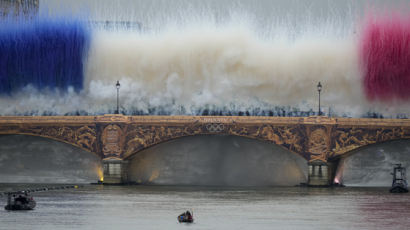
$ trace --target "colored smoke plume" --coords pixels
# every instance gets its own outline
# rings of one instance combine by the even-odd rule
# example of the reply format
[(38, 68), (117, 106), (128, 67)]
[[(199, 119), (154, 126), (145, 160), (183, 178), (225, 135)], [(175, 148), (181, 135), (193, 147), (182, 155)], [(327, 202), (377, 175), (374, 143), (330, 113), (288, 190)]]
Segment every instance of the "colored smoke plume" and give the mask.
[(410, 99), (410, 17), (394, 13), (377, 17), (372, 14), (365, 21), (360, 42), (360, 57), (363, 74), (363, 82), (365, 91), (368, 99), (375, 100), (390, 101), (394, 99)]
[[(410, 100), (367, 100), (363, 88), (363, 72), (376, 68), (383, 69), (381, 65), (369, 65), (367, 56), (374, 57), (372, 45), (379, 40), (373, 39), (371, 44), (364, 39), (375, 28), (386, 27), (382, 20), (377, 21), (367, 20), (362, 34), (357, 28), (357, 23), (362, 16), (364, 7), (361, 1), (339, 4), (323, 4), (319, 1), (294, 4), (289, 4), (284, 1), (264, 1), (260, 5), (248, 0), (220, 1), (156, 0), (150, 1), (136, 0), (131, 4), (121, 4), (121, 0), (115, 1), (91, 0), (83, 1), (43, 0), (38, 13), (47, 15), (37, 18), (32, 22), (21, 22), (16, 28), (6, 21), (0, 28), (0, 49), (9, 49), (8, 53), (1, 53), (0, 84), (0, 115), (93, 115), (113, 113), (116, 106), (116, 81), (121, 81), (119, 101), (121, 113), (129, 115), (217, 115), (310, 116), (317, 112), (317, 97), (316, 86), (319, 81), (323, 84), (321, 103), (323, 112), (332, 116), (377, 117), (410, 117)], [(34, 54), (26, 50), (22, 44), (40, 40), (39, 33), (31, 34), (34, 38), (22, 37), (21, 33), (30, 34), (34, 27), (51, 34), (50, 41), (57, 41), (55, 30), (67, 49), (54, 50), (52, 42), (41, 42), (42, 51)], [(18, 50), (24, 54), (17, 57), (17, 52), (10, 48), (14, 44), (19, 44)], [(51, 56), (48, 47), (63, 55)], [(398, 17), (401, 26), (407, 25), (405, 19)], [(136, 28), (127, 27), (128, 23), (142, 26)], [(358, 31), (363, 39), (358, 39), (353, 31)], [(41, 65), (26, 65), (41, 60)], [(61, 64), (61, 71), (56, 71), (56, 64)], [(398, 87), (406, 88), (404, 84), (398, 83)], [(399, 90), (388, 91), (395, 95)], [(33, 54), (33, 59), (24, 57)], [(388, 4), (394, 8), (398, 4)], [(2, 60), (10, 61), (10, 66)], [(67, 51), (78, 53), (63, 53)]]
[(64, 89), (71, 87), (78, 90), (83, 88), (83, 62), (90, 38), (90, 34), (85, 23), (78, 20), (71, 20), (67, 18), (52, 18), (40, 15), (34, 17), (30, 20), (24, 20), (23, 18), (13, 19), (5, 19), (0, 25), (0, 93), (9, 93), (27, 86), (31, 85), (39, 89), (49, 88), (53, 89), (57, 88)]

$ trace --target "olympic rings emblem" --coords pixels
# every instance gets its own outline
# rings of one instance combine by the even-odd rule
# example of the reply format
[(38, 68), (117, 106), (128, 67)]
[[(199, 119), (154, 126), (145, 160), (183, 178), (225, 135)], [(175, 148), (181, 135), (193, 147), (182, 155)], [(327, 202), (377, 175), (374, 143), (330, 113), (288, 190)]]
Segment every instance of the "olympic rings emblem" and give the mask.
[(210, 123), (212, 124), (208, 124), (207, 123), (206, 128), (209, 132), (216, 133), (221, 132), (225, 129), (224, 124), (216, 123)]

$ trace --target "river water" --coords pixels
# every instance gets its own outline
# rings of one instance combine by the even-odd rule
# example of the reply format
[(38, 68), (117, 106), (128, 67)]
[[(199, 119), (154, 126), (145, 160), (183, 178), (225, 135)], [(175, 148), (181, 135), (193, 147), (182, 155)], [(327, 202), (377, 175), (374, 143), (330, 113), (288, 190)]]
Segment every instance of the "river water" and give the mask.
[[(37, 202), (36, 210), (15, 212), (0, 210), (0, 229), (4, 230), (23, 229), (129, 229), (409, 229), (410, 221), (410, 194), (390, 194), (387, 188), (360, 188), (356, 187), (334, 188), (276, 187), (219, 187), (167, 186), (116, 186), (86, 185), (76, 189), (57, 190), (33, 193)], [(188, 209), (193, 210), (195, 220), (193, 224), (178, 224), (176, 216)], [(4, 184), (0, 186), (2, 192), (24, 187), (24, 185)], [(30, 184), (29, 188), (42, 187), (46, 186)], [(2, 205), (7, 201), (4, 195)]]

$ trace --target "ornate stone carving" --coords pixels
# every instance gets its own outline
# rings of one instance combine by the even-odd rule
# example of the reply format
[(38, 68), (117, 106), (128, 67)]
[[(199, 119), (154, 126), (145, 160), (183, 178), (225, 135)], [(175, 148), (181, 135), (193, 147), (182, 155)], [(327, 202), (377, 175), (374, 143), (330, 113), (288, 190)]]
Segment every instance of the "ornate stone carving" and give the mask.
[(242, 136), (272, 142), (304, 157), (308, 160), (320, 160), (325, 161), (329, 158), (336, 157), (363, 146), (371, 144), (400, 139), (410, 139), (410, 119), (360, 119), (317, 117), (250, 117), (243, 116), (239, 117), (189, 116), (139, 116), (105, 115), (103, 116), (56, 116), (32, 117), (28, 116), (14, 117), (0, 116), (0, 134), (19, 134), (43, 136), (72, 144), (103, 157), (110, 157), (127, 158), (143, 149), (159, 143), (184, 136), (221, 134)]
[(122, 149), (122, 141), (121, 141), (123, 133), (121, 129), (118, 125), (112, 125), (112, 124), (105, 127), (102, 134), (102, 149), (104, 157), (110, 157), (114, 156), (115, 157), (119, 157), (121, 153)]
[(80, 146), (93, 152), (96, 152), (96, 137), (97, 133), (96, 132), (95, 127), (83, 126), (77, 129), (75, 134), (76, 136), (75, 143), (76, 143)]
[[(3, 126), (0, 130), (0, 134), (23, 134), (40, 136), (49, 138), (61, 141), (72, 144), (91, 152), (96, 152), (96, 134), (95, 127), (91, 127), (86, 125), (82, 126), (54, 126), (46, 125), (42, 126), (37, 124), (30, 126), (26, 125), (14, 126)], [(7, 129), (1, 129), (5, 127)]]
[(329, 138), (326, 129), (323, 127), (317, 127), (311, 131), (309, 135), (308, 147), (308, 151), (310, 154), (310, 160), (312, 161), (317, 160), (326, 161), (328, 156), (329, 150)]
[(126, 148), (125, 152), (124, 157), (128, 157), (128, 156), (152, 145), (172, 139), (185, 136), (190, 136), (203, 133), (202, 127), (198, 125), (194, 126), (170, 126), (166, 127), (159, 125), (131, 125), (128, 129), (126, 137)]
[(233, 121), (232, 117), (217, 117), (208, 116), (204, 117), (200, 117), (198, 121), (202, 123), (210, 123), (210, 124), (214, 123), (221, 124), (232, 123)]
[(209, 123), (211, 124), (207, 124), (206, 127), (207, 131), (209, 131), (211, 133), (219, 133), (225, 130), (225, 128), (224, 124), (218, 123)]
[(213, 124), (199, 123), (195, 123), (187, 126), (170, 126), (166, 127), (160, 126), (131, 126), (127, 133), (126, 144), (126, 149), (124, 157), (128, 157), (141, 150), (148, 147), (162, 142), (180, 137), (202, 134), (209, 134), (222, 133), (232, 135), (242, 136), (256, 139), (265, 140), (278, 144), (296, 153), (303, 155), (303, 135), (298, 127), (284, 126), (277, 126), (265, 125), (261, 127), (258, 125), (250, 125), (246, 126), (227, 124), (211, 123)]
[(337, 128), (335, 132), (333, 137), (334, 143), (331, 156), (341, 155), (355, 149), (366, 145), (388, 141), (392, 140), (405, 139), (410, 138), (410, 133), (409, 128), (405, 129), (401, 127), (388, 128), (390, 127), (382, 128), (373, 128), (369, 127), (365, 128), (359, 127), (345, 127), (341, 128)]
[(248, 127), (241, 127), (240, 125), (236, 125), (230, 130), (230, 134), (235, 135), (249, 137), (262, 140), (266, 140), (282, 146), (292, 151), (303, 155), (304, 144), (303, 137), (304, 136), (303, 132), (299, 126), (284, 126), (264, 125), (260, 126), (256, 125)]
[(117, 122), (126, 122), (130, 119), (128, 118), (130, 117), (119, 114), (106, 114), (106, 115), (94, 117), (97, 122), (110, 122), (108, 123)]

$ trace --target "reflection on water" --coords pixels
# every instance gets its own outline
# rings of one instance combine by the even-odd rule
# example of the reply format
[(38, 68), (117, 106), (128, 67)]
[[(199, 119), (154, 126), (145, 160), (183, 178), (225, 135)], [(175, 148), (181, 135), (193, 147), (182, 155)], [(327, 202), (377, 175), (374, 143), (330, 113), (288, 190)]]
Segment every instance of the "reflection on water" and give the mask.
[[(406, 229), (410, 222), (410, 194), (390, 194), (387, 188), (317, 188), (295, 187), (224, 187), (160, 186), (107, 186), (89, 185), (76, 190), (67, 190), (53, 191), (34, 193), (38, 204), (34, 211), (22, 212), (8, 212), (0, 209), (0, 229), (115, 229), (184, 229), (188, 227), (192, 229), (377, 229)], [(176, 216), (186, 209), (193, 209), (195, 220), (194, 225), (178, 224)], [(15, 185), (6, 185), (2, 184), (0, 190), (4, 191)], [(30, 185), (31, 187), (45, 185)]]

